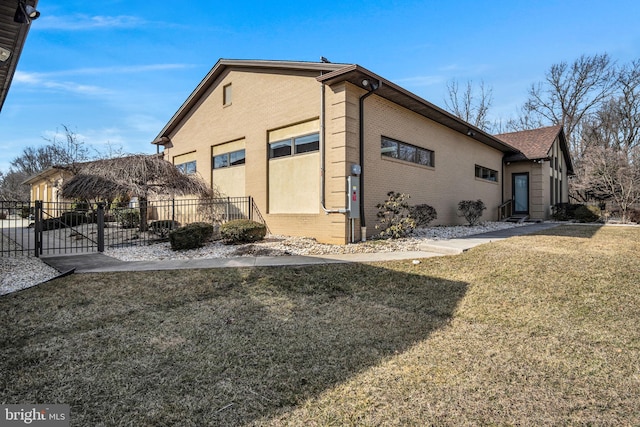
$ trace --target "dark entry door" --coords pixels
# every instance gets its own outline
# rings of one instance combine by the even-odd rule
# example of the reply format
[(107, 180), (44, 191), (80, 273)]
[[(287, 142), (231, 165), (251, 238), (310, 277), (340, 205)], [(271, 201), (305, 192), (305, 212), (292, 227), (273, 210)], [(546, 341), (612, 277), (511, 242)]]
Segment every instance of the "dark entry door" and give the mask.
[(529, 173), (516, 173), (512, 175), (512, 188), (513, 210), (513, 214), (529, 214)]

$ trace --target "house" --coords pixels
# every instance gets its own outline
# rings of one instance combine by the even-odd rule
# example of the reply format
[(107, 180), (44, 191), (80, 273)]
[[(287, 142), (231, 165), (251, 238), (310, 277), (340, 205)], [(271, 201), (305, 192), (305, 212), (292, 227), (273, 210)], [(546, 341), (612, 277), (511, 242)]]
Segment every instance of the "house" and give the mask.
[(537, 219), (548, 219), (551, 213), (549, 208), (557, 203), (568, 202), (568, 176), (574, 174), (573, 167), (563, 129), (561, 125), (497, 135), (496, 137), (517, 148), (520, 152), (506, 156), (504, 160), (507, 172), (505, 186), (504, 197), (512, 200), (512, 214), (526, 216)]
[(197, 173), (229, 197), (251, 196), (273, 233), (313, 237), (322, 242), (343, 244), (376, 235), (376, 204), (383, 202), (389, 190), (409, 194), (411, 204), (429, 204), (438, 211), (437, 224), (456, 224), (464, 222), (456, 213), (459, 200), (481, 199), (488, 208), (483, 219), (498, 220), (501, 206), (514, 198), (514, 212), (535, 219), (547, 219), (552, 203), (568, 200), (566, 186), (571, 164), (561, 127), (528, 137), (509, 134), (498, 137), (482, 131), (388, 80), (356, 64), (220, 59), (152, 142), (184, 173)]

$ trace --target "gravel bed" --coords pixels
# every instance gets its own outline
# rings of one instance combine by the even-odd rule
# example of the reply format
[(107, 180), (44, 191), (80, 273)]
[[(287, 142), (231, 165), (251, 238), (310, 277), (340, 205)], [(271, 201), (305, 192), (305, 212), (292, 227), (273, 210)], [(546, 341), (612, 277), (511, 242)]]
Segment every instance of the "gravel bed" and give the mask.
[[(309, 238), (270, 235), (264, 241), (245, 245), (225, 245), (219, 242), (214, 242), (202, 248), (177, 252), (171, 250), (168, 243), (123, 248), (107, 249), (105, 254), (123, 261), (135, 261), (206, 258), (221, 258), (243, 256), (282, 256), (390, 252), (419, 250), (419, 245), (430, 240), (444, 240), (519, 226), (520, 224), (497, 222), (487, 222), (477, 226), (442, 226), (417, 229), (410, 237), (392, 240), (372, 240), (345, 245), (333, 245), (323, 244)], [(0, 295), (2, 295), (33, 286), (56, 277), (59, 273), (37, 258), (25, 256), (0, 257), (0, 272), (2, 278), (0, 284)], [(3, 234), (4, 248), (11, 244)]]
[(198, 249), (176, 252), (171, 250), (169, 243), (122, 248), (106, 249), (105, 254), (123, 261), (143, 261), (177, 259), (222, 258), (244, 256), (275, 256), (339, 254), (411, 251), (419, 250), (419, 245), (429, 240), (444, 240), (520, 226), (521, 224), (498, 222), (487, 222), (477, 226), (440, 226), (417, 229), (410, 237), (400, 239), (382, 240), (371, 240), (345, 245), (332, 245), (320, 243), (310, 238), (269, 235), (264, 241), (243, 245), (225, 245), (219, 242), (215, 242)]
[[(54, 269), (43, 262), (38, 258), (22, 255), (8, 257), (4, 256), (0, 257), (0, 295), (6, 294), (30, 287), (42, 283), (55, 277), (60, 274)], [(2, 246), (4, 248), (14, 249), (15, 244), (4, 235), (0, 233), (1, 238), (3, 239)]]

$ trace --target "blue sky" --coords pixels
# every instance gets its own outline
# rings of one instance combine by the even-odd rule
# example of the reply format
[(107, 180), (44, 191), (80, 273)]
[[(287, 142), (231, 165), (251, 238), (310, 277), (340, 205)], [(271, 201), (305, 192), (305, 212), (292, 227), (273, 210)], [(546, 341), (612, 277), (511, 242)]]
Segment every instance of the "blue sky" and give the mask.
[(515, 117), (530, 85), (543, 79), (551, 64), (577, 59), (582, 54), (608, 53), (621, 64), (640, 58), (640, 3), (635, 0), (588, 1), (393, 1), (327, 1), (323, 2), (257, 1), (214, 2), (105, 0), (91, 2), (75, 0), (39, 0), (40, 18), (33, 22), (13, 83), (0, 115), (0, 170), (7, 171), (10, 161), (26, 147), (42, 145), (66, 125), (90, 146), (103, 150), (107, 143), (122, 147), (127, 152), (155, 152), (150, 143), (219, 58), (242, 59), (272, 59), (317, 61), (322, 55), (334, 62), (357, 63), (444, 108), (448, 80), (483, 82), (493, 90), (492, 119)]

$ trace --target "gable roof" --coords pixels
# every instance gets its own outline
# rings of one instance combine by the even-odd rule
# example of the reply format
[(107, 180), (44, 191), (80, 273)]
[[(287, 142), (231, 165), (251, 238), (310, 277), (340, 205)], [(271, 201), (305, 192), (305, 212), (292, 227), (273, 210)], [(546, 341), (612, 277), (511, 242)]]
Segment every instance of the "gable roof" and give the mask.
[(558, 137), (560, 145), (569, 173), (573, 174), (573, 167), (569, 153), (565, 135), (562, 125), (556, 125), (547, 127), (501, 134), (496, 135), (496, 137), (508, 143), (512, 146), (518, 149), (520, 153), (509, 156), (504, 160), (509, 161), (534, 160), (549, 159), (549, 152), (554, 142)]
[(210, 87), (213, 86), (219, 76), (227, 69), (233, 67), (239, 67), (251, 69), (271, 69), (275, 71), (279, 70), (298, 71), (316, 71), (320, 74), (342, 68), (347, 64), (323, 62), (287, 61), (261, 60), (245, 60), (219, 59), (218, 61), (190, 95), (161, 131), (151, 144), (162, 145), (168, 140), (168, 136), (180, 123), (188, 114)]
[(318, 71), (317, 81), (330, 85), (344, 81), (349, 82), (359, 87), (363, 87), (362, 82), (366, 79), (380, 82), (375, 94), (456, 131), (466, 135), (484, 144), (508, 154), (519, 152), (507, 142), (499, 139), (425, 100), (403, 88), (356, 64), (346, 64), (319, 62), (276, 61), (254, 60), (236, 60), (220, 59), (212, 69), (174, 115), (152, 143), (159, 145), (163, 145), (169, 142), (169, 135), (187, 115), (203, 95), (215, 82), (218, 77), (229, 67), (281, 70)]
[[(3, 0), (0, 4), (0, 46), (10, 52), (10, 55), (5, 62), (0, 62), (0, 112), (8, 93), (30, 26), (28, 23), (23, 24), (14, 22), (14, 17), (19, 4), (19, 0)], [(38, 2), (37, 0), (32, 0), (24, 2), (36, 8)]]

